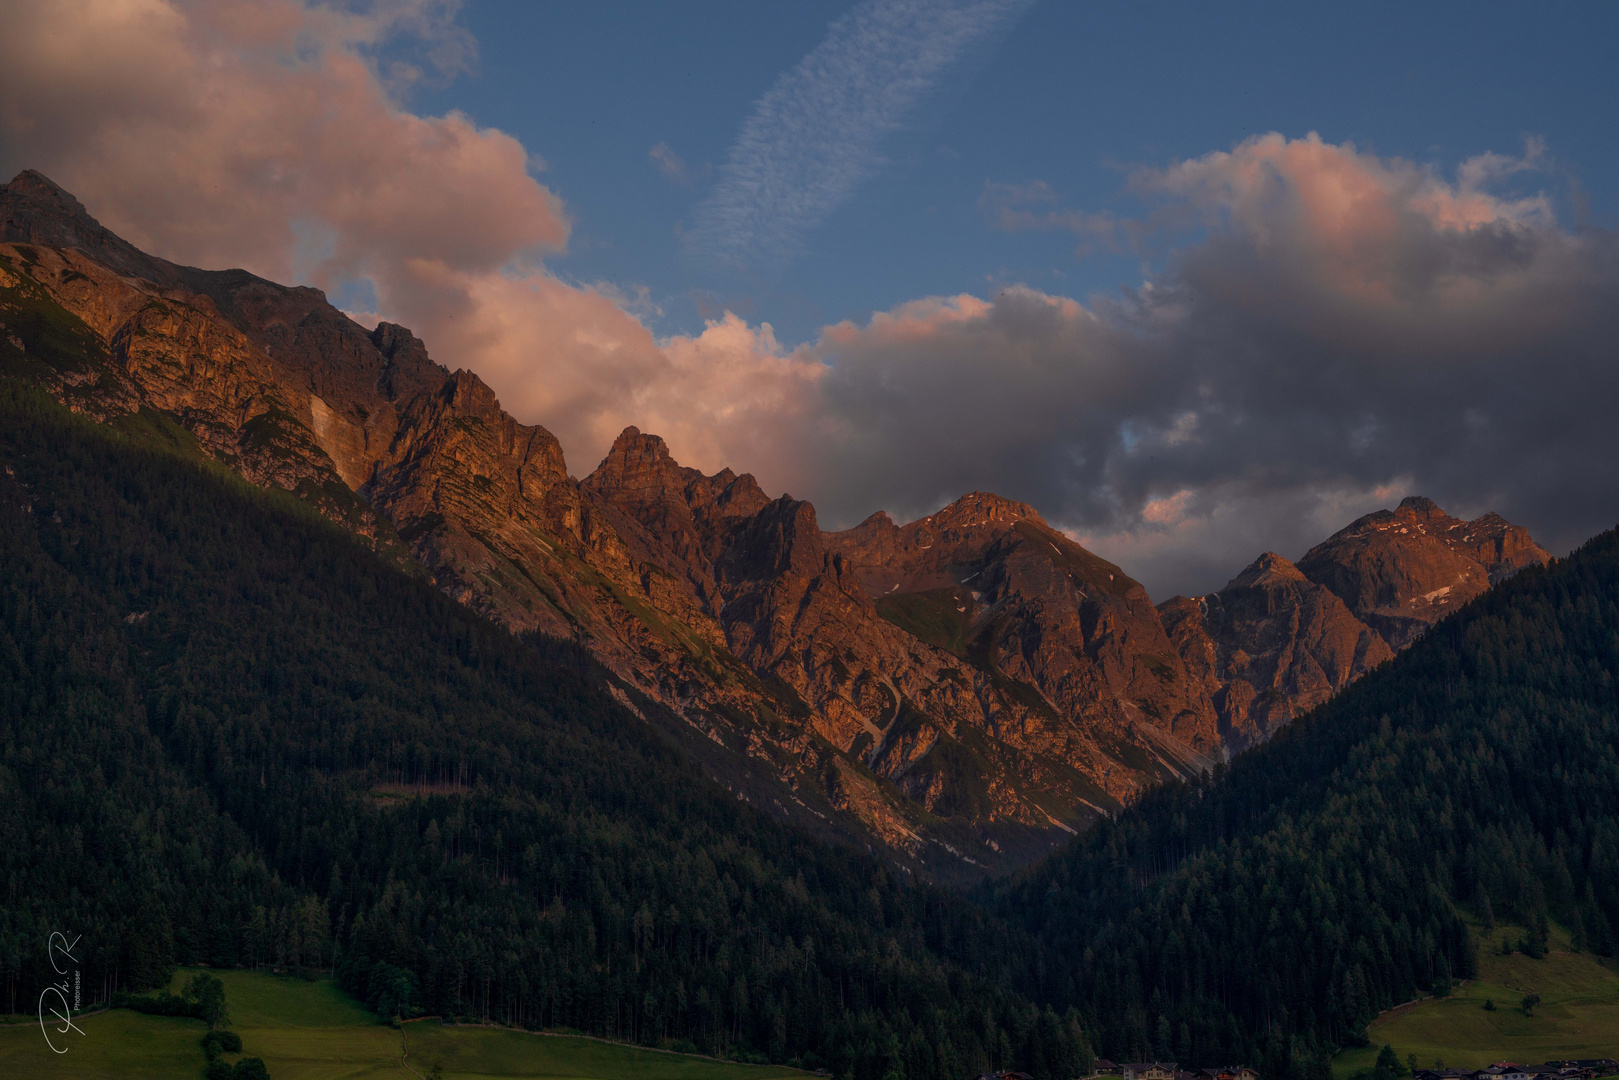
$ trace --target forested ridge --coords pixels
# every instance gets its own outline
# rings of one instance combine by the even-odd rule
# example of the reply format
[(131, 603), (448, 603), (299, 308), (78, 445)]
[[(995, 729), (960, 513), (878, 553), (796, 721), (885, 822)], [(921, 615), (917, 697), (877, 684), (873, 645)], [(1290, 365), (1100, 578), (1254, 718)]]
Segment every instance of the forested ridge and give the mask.
[(593, 661), (574, 647), (513, 637), (382, 561), (287, 496), (263, 492), (174, 453), (77, 417), (15, 382), (0, 381), (0, 949), (9, 1010), (28, 1009), (48, 973), (43, 943), (53, 929), (78, 934), (87, 996), (157, 984), (175, 963), (326, 968), (385, 1016), (431, 1014), (578, 1030), (620, 1039), (822, 1067), (856, 1077), (951, 1077), (996, 1065), (1067, 1078), (1089, 1058), (1076, 1018), (1039, 1009), (973, 958), (1005, 946), (1005, 931), (989, 913), (947, 892), (905, 884), (875, 858), (826, 846), (735, 801), (605, 693)]
[(1547, 919), (1566, 924), (1577, 947), (1613, 955), (1619, 919), (1619, 534), (1609, 531), (1551, 567), (1527, 569), (1443, 622), (1410, 650), (1208, 780), (1160, 788), (1049, 861), (995, 890), (998, 910), (1040, 941), (1023, 986), (1056, 1007), (1077, 1007), (1100, 1055), (1193, 1061), (1251, 1060), (1268, 1076), (1325, 1076), (1331, 1049), (1358, 1040), (1376, 1013), (1472, 973), (1476, 953), (1462, 912), (1529, 926), (1525, 950), (1543, 949)]

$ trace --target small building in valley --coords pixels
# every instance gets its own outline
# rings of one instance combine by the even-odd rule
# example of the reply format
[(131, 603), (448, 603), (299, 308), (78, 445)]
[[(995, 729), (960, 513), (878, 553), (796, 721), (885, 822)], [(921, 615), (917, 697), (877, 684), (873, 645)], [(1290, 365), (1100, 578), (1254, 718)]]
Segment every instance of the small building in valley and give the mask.
[(1197, 1074), (1198, 1080), (1258, 1080), (1258, 1073), (1249, 1066), (1222, 1066), (1201, 1069)]
[(1144, 1063), (1126, 1063), (1119, 1066), (1121, 1080), (1176, 1080), (1177, 1062), (1146, 1062)]
[(1555, 1071), (1564, 1077), (1588, 1078), (1612, 1075), (1619, 1071), (1619, 1063), (1610, 1057), (1599, 1059), (1566, 1059), (1546, 1062), (1542, 1069), (1549, 1071)]

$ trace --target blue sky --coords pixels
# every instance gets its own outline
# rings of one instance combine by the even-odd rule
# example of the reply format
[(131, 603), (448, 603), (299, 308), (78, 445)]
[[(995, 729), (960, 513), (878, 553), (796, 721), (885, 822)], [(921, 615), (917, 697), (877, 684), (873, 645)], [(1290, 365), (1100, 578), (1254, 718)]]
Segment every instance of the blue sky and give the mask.
[[(1095, 251), (1080, 257), (1072, 233), (998, 230), (982, 210), (986, 184), (1046, 183), (1068, 208), (1131, 214), (1140, 206), (1124, 189), (1129, 170), (1199, 156), (1264, 132), (1305, 133), (1450, 170), (1479, 152), (1521, 153), (1526, 137), (1543, 138), (1556, 171), (1523, 181), (1556, 197), (1559, 216), (1612, 226), (1618, 208), (1619, 4), (1377, 4), (1032, 3), (943, 71), (934, 91), (879, 148), (883, 160), (820, 225), (803, 235), (801, 252), (784, 268), (742, 275), (706, 264), (681, 240), (756, 102), (822, 41), (850, 3), (505, 3), (471, 0), (459, 19), (478, 41), (475, 71), (411, 101), (428, 114), (457, 109), (516, 136), (547, 163), (541, 178), (566, 201), (575, 225), (568, 253), (548, 264), (565, 278), (645, 287), (660, 313), (646, 320), (660, 332), (693, 331), (723, 306), (772, 325), (783, 342), (802, 342), (826, 323), (865, 316), (915, 297), (971, 292), (982, 297), (1016, 281), (1080, 298), (1143, 280), (1141, 255)], [(686, 166), (683, 183), (666, 177), (649, 154), (662, 144)], [(1589, 201), (1579, 209), (1568, 196), (1577, 188)]]

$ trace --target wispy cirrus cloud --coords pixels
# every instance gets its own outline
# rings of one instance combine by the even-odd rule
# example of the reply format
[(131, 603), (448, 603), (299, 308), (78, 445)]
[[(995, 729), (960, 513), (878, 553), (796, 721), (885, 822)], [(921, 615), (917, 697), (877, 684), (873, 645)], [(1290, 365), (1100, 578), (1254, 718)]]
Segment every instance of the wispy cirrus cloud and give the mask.
[(694, 254), (731, 269), (761, 269), (788, 261), (806, 233), (818, 225), (882, 164), (880, 146), (937, 87), (974, 46), (1010, 24), (1032, 0), (867, 0), (832, 23), (824, 40), (759, 99), (724, 162), (716, 189), (698, 209), (686, 242)]

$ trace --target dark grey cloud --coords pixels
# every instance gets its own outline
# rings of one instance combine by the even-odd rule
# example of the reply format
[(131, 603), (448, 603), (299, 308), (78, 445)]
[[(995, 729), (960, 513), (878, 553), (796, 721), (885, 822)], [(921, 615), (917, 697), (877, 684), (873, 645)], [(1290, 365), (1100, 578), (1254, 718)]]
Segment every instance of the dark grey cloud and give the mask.
[(1266, 547), (1294, 557), (1355, 515), (1420, 491), (1458, 515), (1494, 509), (1527, 526), (1552, 550), (1565, 550), (1619, 519), (1619, 243), (1611, 230), (1561, 228), (1542, 197), (1509, 201), (1488, 194), (1492, 178), (1533, 167), (1533, 159), (1475, 158), (1448, 182), (1429, 170), (1309, 139), (1266, 138), (1135, 179), (1136, 187), (1200, 218), (1207, 236), (1177, 251), (1158, 280), (1124, 297), (1085, 305), (1025, 289), (1007, 290), (988, 303), (969, 298), (915, 302), (859, 326), (832, 327), (815, 350), (831, 366), (820, 387), (836, 433), (819, 446), (822, 518), (848, 522), (881, 505), (903, 516), (925, 513), (964, 490), (981, 487), (1028, 501), (1142, 578), (1156, 597), (1217, 587)]

